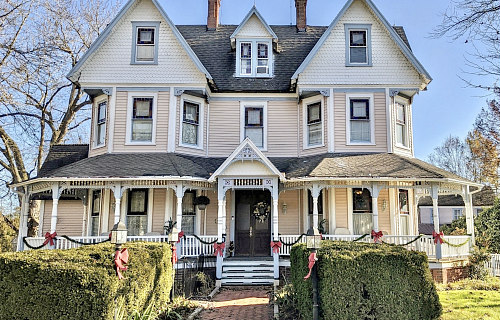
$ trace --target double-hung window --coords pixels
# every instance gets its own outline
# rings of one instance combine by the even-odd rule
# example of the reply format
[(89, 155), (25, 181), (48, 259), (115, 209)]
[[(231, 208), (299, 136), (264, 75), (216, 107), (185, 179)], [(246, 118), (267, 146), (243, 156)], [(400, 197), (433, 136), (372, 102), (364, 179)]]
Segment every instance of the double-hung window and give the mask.
[(195, 234), (196, 209), (194, 204), (194, 200), (196, 196), (196, 190), (189, 190), (184, 193), (182, 204), (182, 230), (186, 234)]
[(371, 25), (365, 25), (345, 24), (346, 46), (346, 66), (371, 66)]
[(244, 107), (244, 137), (248, 137), (256, 146), (260, 148), (264, 148), (264, 107), (255, 107)]
[(96, 121), (96, 146), (100, 146), (104, 144), (105, 143), (106, 129), (106, 121), (107, 105), (107, 101), (103, 101), (97, 104)]
[(90, 230), (89, 235), (92, 236), (98, 236), (99, 234), (99, 219), (101, 207), (101, 191), (97, 190), (92, 192), (91, 209), (90, 221), (89, 230)]
[(148, 193), (148, 189), (131, 189), (128, 194), (127, 224), (128, 234), (132, 236), (144, 235), (147, 231)]
[(272, 59), (272, 52), (271, 41), (259, 40), (242, 40), (238, 41), (237, 50), (236, 76), (263, 77), (267, 77), (271, 75)]
[(398, 102), (395, 103), (396, 107), (396, 143), (399, 145), (407, 147), (408, 146), (407, 121), (407, 110), (406, 105)]
[(154, 97), (134, 97), (132, 107), (132, 122), (131, 141), (148, 142), (152, 142), (153, 130), (153, 105)]
[(200, 115), (200, 106), (199, 104), (187, 101), (184, 101), (183, 109), (182, 122), (182, 143), (187, 145), (196, 146), (199, 144), (199, 137)]
[(372, 143), (372, 117), (370, 105), (370, 99), (362, 98), (353, 98), (349, 100), (349, 135), (350, 137), (349, 142), (354, 143)]
[(240, 61), (241, 71), (241, 75), (251, 75), (252, 73), (252, 43), (250, 42), (242, 42), (241, 44)]
[(457, 220), (458, 218), (462, 217), (463, 213), (463, 210), (459, 208), (460, 209), (453, 209), (453, 220)]
[(258, 75), (263, 74), (269, 74), (269, 47), (267, 43), (257, 43), (257, 68), (256, 72)]
[(373, 228), (373, 222), (372, 201), (370, 192), (368, 189), (364, 189), (354, 188), (352, 196), (353, 202), (353, 222), (354, 234), (359, 235), (370, 233)]
[(133, 28), (132, 60), (131, 63), (134, 64), (156, 64), (158, 61), (158, 41), (159, 37), (158, 34), (160, 23), (158, 22), (132, 22)]
[(307, 145), (308, 147), (321, 145), (323, 142), (322, 125), (322, 121), (321, 102), (315, 102), (317, 103), (307, 104)]
[(409, 227), (409, 215), (408, 190), (399, 190), (399, 202), (400, 224), (400, 234), (403, 235), (409, 235), (410, 230)]

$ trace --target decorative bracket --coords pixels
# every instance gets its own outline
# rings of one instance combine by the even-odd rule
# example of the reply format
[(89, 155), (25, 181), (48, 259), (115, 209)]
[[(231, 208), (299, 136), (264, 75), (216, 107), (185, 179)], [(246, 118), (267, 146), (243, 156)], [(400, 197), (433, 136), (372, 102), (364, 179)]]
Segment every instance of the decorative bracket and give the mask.
[(112, 95), (112, 88), (102, 88), (102, 91), (105, 95), (110, 96)]
[(174, 95), (177, 96), (181, 96), (183, 94), (185, 90), (181, 88), (174, 88)]

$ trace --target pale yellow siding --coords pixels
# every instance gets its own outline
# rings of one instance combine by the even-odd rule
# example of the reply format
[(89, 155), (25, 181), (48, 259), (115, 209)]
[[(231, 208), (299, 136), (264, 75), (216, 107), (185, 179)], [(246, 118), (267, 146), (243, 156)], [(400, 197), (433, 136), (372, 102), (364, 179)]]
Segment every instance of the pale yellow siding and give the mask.
[[(300, 194), (300, 190), (288, 190), (280, 194), (279, 201), (278, 209), (279, 219), (279, 224), (278, 231), (280, 234), (287, 235), (287, 234), (294, 235), (300, 234), (300, 225), (302, 219), (300, 213), (301, 211), (299, 207), (300, 202), (299, 200)], [(287, 211), (284, 215), (282, 208), (284, 202), (287, 206)]]
[[(378, 212), (379, 230), (385, 232), (383, 233), (391, 234), (391, 226), (389, 198), (389, 193), (388, 189), (384, 189), (380, 191), (378, 201)], [(385, 201), (385, 205), (384, 204)], [(385, 206), (385, 210), (384, 207)]]
[[(58, 217), (56, 227), (56, 231), (58, 235), (81, 236), (83, 228), (84, 207), (81, 200), (60, 200), (58, 204)], [(52, 212), (52, 200), (45, 201), (42, 231), (42, 235), (50, 231)]]
[(212, 101), (210, 104), (209, 128), (210, 132), (209, 137), (209, 156), (229, 156), (240, 143), (240, 105), (239, 101)]
[(163, 234), (163, 230), (165, 214), (166, 189), (154, 189), (153, 194), (152, 227), (152, 232), (157, 232)]
[(269, 101), (267, 105), (268, 119), (268, 142), (266, 156), (274, 157), (281, 156), (297, 156), (298, 154), (297, 146), (298, 142), (298, 136), (297, 127), (298, 123), (297, 104), (295, 100), (286, 100), (284, 101)]
[(267, 38), (271, 37), (271, 35), (267, 30), (260, 20), (255, 16), (257, 15), (252, 15), (252, 16), (239, 31), (236, 35), (236, 38), (257, 38), (255, 37), (263, 38), (263, 37)]
[(348, 205), (347, 200), (348, 202), (347, 190), (349, 189), (335, 189), (335, 203), (336, 223), (336, 227), (339, 228), (348, 228)]
[[(117, 94), (115, 116), (113, 152), (166, 152), (167, 148), (168, 132), (168, 120), (169, 98), (169, 92), (162, 91), (157, 93), (158, 95), (156, 118), (156, 134), (155, 145), (127, 145), (127, 141), (126, 137), (127, 131), (127, 122), (128, 92), (124, 91), (118, 91)], [(141, 92), (136, 92), (139, 97)], [(128, 125), (131, 126), (130, 119)]]
[[(209, 192), (211, 191), (207, 192), (207, 196), (210, 200), (210, 204), (206, 206), (206, 235), (216, 235), (217, 233), (217, 218), (218, 204), (217, 193), (215, 192)], [(203, 228), (204, 216), (202, 216), (202, 225), (200, 229), (202, 234), (203, 234)]]

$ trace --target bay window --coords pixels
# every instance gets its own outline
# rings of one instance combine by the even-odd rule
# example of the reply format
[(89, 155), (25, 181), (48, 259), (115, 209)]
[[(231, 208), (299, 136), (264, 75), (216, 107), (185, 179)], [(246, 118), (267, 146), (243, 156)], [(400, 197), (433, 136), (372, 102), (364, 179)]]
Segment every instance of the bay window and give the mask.
[(107, 102), (105, 101), (101, 101), (103, 102), (98, 103), (96, 113), (96, 138), (95, 142), (96, 146), (100, 146), (104, 144), (105, 143), (106, 129), (106, 122), (107, 106)]
[(187, 101), (184, 101), (183, 109), (182, 122), (182, 143), (187, 145), (196, 146), (199, 144), (199, 137), (200, 115), (200, 106), (199, 104)]
[(148, 189), (133, 189), (128, 192), (127, 223), (128, 235), (135, 236), (144, 235), (147, 231), (148, 195)]
[(307, 105), (307, 147), (321, 145), (323, 142), (322, 116), (321, 102), (317, 102), (312, 104)]
[(352, 188), (353, 212), (353, 229), (355, 235), (369, 234), (373, 228), (373, 222), (372, 201), (370, 192), (368, 189)]

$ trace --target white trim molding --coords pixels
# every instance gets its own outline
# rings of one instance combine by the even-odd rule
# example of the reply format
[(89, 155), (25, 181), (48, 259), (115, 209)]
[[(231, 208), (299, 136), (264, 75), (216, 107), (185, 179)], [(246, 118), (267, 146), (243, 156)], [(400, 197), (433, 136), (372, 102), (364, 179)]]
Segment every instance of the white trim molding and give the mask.
[[(157, 110), (158, 96), (157, 92), (129, 92), (127, 102), (127, 116), (126, 139), (126, 145), (156, 145), (156, 134), (157, 114)], [(152, 115), (152, 136), (151, 141), (132, 141), (132, 124), (133, 102), (133, 98), (153, 98)]]
[[(311, 149), (315, 148), (324, 147), (325, 145), (325, 116), (324, 95), (315, 95), (317, 96), (310, 97), (302, 100), (302, 115), (303, 119), (302, 123), (303, 123), (302, 129), (303, 133), (303, 150)], [(320, 102), (321, 133), (321, 141), (319, 144), (309, 145), (308, 122), (308, 106)]]
[(249, 107), (252, 108), (263, 108), (263, 146), (258, 148), (262, 151), (267, 151), (267, 134), (268, 130), (267, 107), (267, 101), (240, 101), (240, 142), (243, 142), (245, 139), (245, 108)]
[[(178, 146), (183, 147), (189, 148), (198, 149), (202, 150), (204, 146), (203, 142), (204, 142), (204, 109), (205, 103), (204, 99), (197, 97), (183, 94), (181, 97), (179, 111), (179, 121)], [(189, 102), (198, 105), (199, 109), (198, 111), (199, 115), (198, 121), (197, 136), (197, 144), (186, 144), (182, 142), (183, 126), (184, 102)]]
[[(374, 102), (374, 94), (370, 92), (371, 93), (350, 93), (346, 94), (346, 104), (345, 108), (346, 114), (346, 145), (376, 145), (375, 138), (375, 125)], [(370, 141), (362, 142), (352, 142), (350, 135), (350, 121), (351, 123), (350, 114), (350, 103), (351, 99), (367, 99), (369, 103), (369, 111), (370, 133)]]

